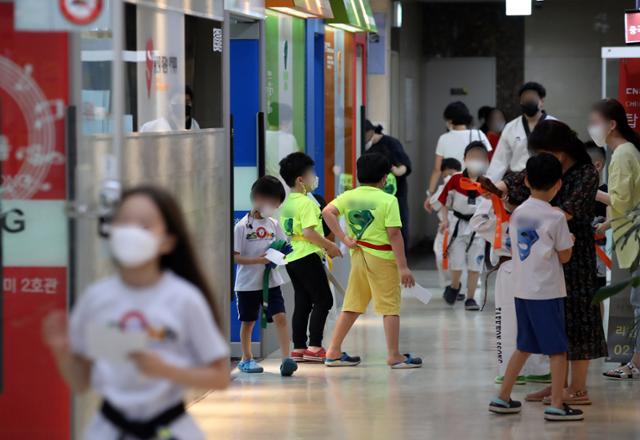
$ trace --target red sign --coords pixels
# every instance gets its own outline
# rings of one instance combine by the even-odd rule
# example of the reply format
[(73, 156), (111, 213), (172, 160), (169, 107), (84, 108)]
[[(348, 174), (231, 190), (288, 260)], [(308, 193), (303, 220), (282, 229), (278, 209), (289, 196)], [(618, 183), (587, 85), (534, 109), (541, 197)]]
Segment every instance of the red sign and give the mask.
[(623, 105), (627, 113), (628, 122), (631, 128), (640, 132), (640, 59), (621, 59), (619, 69), (619, 89), (618, 96), (619, 100)]
[(625, 13), (625, 42), (628, 44), (636, 43), (640, 43), (640, 11), (629, 11)]
[[(70, 395), (56, 368), (52, 357), (42, 342), (41, 323), (44, 316), (53, 309), (66, 309), (67, 293), (66, 242), (66, 224), (63, 207), (66, 194), (64, 131), (64, 113), (68, 100), (68, 39), (66, 33), (14, 31), (13, 3), (0, 3), (0, 134), (0, 154), (2, 161), (2, 194), (5, 219), (0, 224), (3, 233), (4, 263), (7, 267), (2, 267), (2, 289), (0, 316), (0, 439), (70, 439)], [(44, 223), (32, 223), (32, 219), (44, 216), (46, 211), (47, 219)], [(46, 241), (55, 237), (59, 238), (57, 246)]]
[(95, 21), (101, 13), (103, 9), (103, 0), (59, 0), (59, 7), (64, 17), (70, 22), (76, 25), (88, 25)]

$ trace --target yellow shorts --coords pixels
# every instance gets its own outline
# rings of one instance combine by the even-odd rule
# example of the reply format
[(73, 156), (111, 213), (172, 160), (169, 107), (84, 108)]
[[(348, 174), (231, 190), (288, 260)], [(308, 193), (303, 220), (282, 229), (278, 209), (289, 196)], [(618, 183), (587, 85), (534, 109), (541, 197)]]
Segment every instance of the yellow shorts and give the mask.
[(400, 279), (396, 261), (379, 258), (360, 249), (356, 249), (351, 255), (351, 270), (348, 285), (343, 304), (343, 311), (362, 313), (366, 312), (369, 302), (373, 299), (375, 312), (380, 315), (399, 315), (401, 298)]

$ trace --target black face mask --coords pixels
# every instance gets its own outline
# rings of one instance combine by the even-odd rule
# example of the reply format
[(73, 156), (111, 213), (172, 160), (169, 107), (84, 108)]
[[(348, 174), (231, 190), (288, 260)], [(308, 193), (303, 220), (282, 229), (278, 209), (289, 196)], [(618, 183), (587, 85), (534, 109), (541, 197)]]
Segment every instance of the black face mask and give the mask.
[(192, 106), (190, 105), (186, 105), (185, 108), (185, 115), (187, 119), (191, 118), (192, 108)]
[(522, 104), (521, 105), (521, 109), (523, 113), (527, 116), (532, 117), (536, 115), (538, 113), (539, 109), (539, 103), (535, 101), (529, 101)]

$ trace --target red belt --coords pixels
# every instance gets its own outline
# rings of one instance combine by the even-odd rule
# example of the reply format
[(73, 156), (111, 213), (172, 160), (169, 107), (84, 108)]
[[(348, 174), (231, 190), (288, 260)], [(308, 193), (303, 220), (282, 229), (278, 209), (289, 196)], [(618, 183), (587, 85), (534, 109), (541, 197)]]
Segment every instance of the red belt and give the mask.
[(362, 241), (357, 241), (357, 245), (379, 251), (392, 251), (393, 249), (391, 245), (390, 244), (378, 245)]

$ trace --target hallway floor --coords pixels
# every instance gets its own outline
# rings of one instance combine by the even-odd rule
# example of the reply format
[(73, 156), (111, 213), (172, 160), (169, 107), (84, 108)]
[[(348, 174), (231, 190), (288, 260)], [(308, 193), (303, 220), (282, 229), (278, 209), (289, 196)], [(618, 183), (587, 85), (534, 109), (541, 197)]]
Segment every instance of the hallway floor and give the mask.
[[(602, 362), (593, 362), (590, 380), (593, 406), (584, 408), (585, 422), (559, 423), (543, 421), (541, 404), (525, 404), (521, 415), (500, 417), (487, 412), (487, 404), (498, 388), (492, 383), (496, 374), (494, 348), (492, 304), (483, 312), (465, 312), (459, 302), (453, 310), (443, 302), (434, 271), (417, 271), (417, 281), (425, 286), (433, 288), (434, 298), (427, 307), (414, 299), (403, 299), (401, 342), (401, 351), (424, 357), (423, 369), (392, 371), (385, 365), (385, 343), (381, 319), (371, 314), (361, 317), (343, 348), (351, 354), (363, 356), (363, 362), (359, 367), (330, 369), (318, 364), (302, 364), (293, 378), (281, 378), (278, 371), (279, 358), (264, 360), (265, 373), (256, 375), (238, 373), (229, 390), (223, 393), (211, 393), (192, 406), (190, 410), (206, 432), (208, 439), (297, 439), (541, 439), (601, 439), (605, 438), (626, 439), (640, 438), (640, 383), (622, 383), (604, 380), (600, 374), (606, 367)], [(538, 389), (539, 385), (516, 386), (512, 398), (521, 400), (527, 392)], [(333, 318), (326, 326), (330, 330), (335, 323)]]

